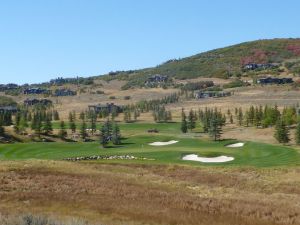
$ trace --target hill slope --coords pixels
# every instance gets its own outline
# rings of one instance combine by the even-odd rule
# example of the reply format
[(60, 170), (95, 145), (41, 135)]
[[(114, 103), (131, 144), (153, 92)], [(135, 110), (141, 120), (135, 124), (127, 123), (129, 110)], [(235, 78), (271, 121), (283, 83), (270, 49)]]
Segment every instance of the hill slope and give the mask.
[(233, 76), (240, 76), (243, 71), (242, 70), (243, 65), (250, 63), (279, 63), (294, 72), (300, 72), (300, 39), (273, 39), (271, 40), (260, 40), (251, 42), (247, 42), (231, 46), (202, 53), (189, 57), (178, 60), (171, 60), (156, 67), (141, 70), (117, 72), (105, 77), (107, 79), (114, 79), (116, 78), (129, 81), (128, 86), (135, 86), (143, 83), (150, 75), (157, 74), (167, 75), (179, 79), (185, 79), (201, 77), (210, 77), (227, 78)]

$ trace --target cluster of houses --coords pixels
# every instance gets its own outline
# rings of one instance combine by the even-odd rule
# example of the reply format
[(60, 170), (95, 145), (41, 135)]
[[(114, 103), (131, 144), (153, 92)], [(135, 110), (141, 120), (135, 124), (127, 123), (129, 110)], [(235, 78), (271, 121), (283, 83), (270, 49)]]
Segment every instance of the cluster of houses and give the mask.
[[(28, 88), (23, 91), (23, 93), (26, 95), (38, 95), (45, 94), (49, 95), (52, 94), (52, 91), (47, 89), (39, 88)], [(67, 89), (56, 89), (53, 95), (56, 96), (73, 96), (77, 94), (77, 93), (78, 92)]]
[(74, 96), (78, 93), (75, 91), (73, 91), (69, 89), (56, 89), (54, 93), (55, 96)]
[(273, 68), (278, 67), (278, 64), (274, 63), (259, 64), (253, 63), (248, 64), (244, 65), (244, 68), (242, 69), (247, 70), (252, 70), (261, 69), (263, 70)]
[(9, 84), (0, 84), (0, 92), (3, 92), (9, 90), (13, 90), (18, 88), (20, 87), (16, 84), (11, 83)]
[(79, 80), (78, 76), (77, 78), (67, 78), (59, 77), (55, 79), (51, 79), (50, 82), (51, 85), (63, 85), (69, 83), (74, 83), (78, 82), (78, 78)]
[(105, 111), (109, 112), (110, 113), (114, 112), (121, 113), (123, 111), (123, 107), (121, 106), (116, 105), (113, 103), (106, 103), (108, 104), (104, 104), (92, 105), (88, 106), (89, 110), (89, 111), (93, 111), (97, 113), (99, 113)]
[(145, 85), (147, 86), (151, 86), (159, 84), (166, 83), (168, 80), (169, 79), (168, 76), (157, 74), (151, 76), (145, 81)]
[(46, 106), (52, 105), (52, 101), (48, 99), (27, 99), (25, 100), (24, 101), (24, 105), (27, 106), (41, 105)]
[(50, 94), (51, 92), (51, 91), (46, 89), (40, 88), (28, 88), (23, 91), (23, 92), (25, 95), (38, 94)]
[(232, 93), (231, 92), (219, 91), (198, 91), (194, 93), (194, 97), (197, 99), (211, 98), (215, 98), (226, 97), (231, 96)]
[(257, 80), (257, 83), (262, 85), (271, 84), (290, 84), (294, 82), (292, 78), (276, 78), (269, 77), (265, 78), (261, 78)]

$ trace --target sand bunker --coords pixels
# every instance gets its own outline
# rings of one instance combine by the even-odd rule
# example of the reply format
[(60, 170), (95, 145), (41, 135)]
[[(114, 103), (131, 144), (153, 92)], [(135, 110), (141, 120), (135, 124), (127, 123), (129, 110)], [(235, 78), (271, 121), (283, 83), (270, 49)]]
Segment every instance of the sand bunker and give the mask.
[(242, 147), (246, 144), (244, 143), (235, 143), (233, 144), (228, 145), (225, 147), (236, 148)]
[(174, 144), (178, 142), (179, 141), (172, 140), (171, 141), (165, 142), (154, 142), (149, 144), (149, 145), (154, 146), (162, 146)]
[(211, 157), (199, 157), (199, 156), (195, 154), (191, 154), (183, 157), (182, 160), (191, 161), (195, 161), (207, 163), (220, 163), (232, 161), (235, 159), (232, 157), (225, 156)]

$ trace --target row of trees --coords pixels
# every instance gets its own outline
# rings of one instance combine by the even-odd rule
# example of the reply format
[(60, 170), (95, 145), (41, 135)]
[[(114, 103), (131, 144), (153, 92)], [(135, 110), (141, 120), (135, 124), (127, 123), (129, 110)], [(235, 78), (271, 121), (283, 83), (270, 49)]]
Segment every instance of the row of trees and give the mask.
[[(275, 126), (277, 122), (281, 119), (285, 124), (289, 126), (297, 123), (298, 119), (297, 111), (297, 107), (295, 106), (290, 107), (286, 107), (280, 112), (277, 105), (273, 107), (267, 105), (263, 107), (261, 106), (251, 106), (247, 109), (244, 111), (240, 108), (235, 108), (234, 115), (236, 119), (237, 124), (240, 126), (252, 126), (256, 127), (265, 128), (272, 126)], [(230, 110), (228, 110), (227, 114), (231, 121), (233, 122), (233, 116)]]
[(203, 111), (204, 110), (199, 110), (197, 115), (196, 111), (190, 110), (188, 115), (187, 117), (185, 113), (183, 108), (182, 111), (181, 115), (182, 119), (181, 126), (181, 130), (183, 133), (187, 133), (189, 129), (191, 131), (196, 128), (196, 124), (198, 120), (202, 124), (203, 132), (208, 134), (216, 141), (221, 139), (222, 131), (222, 127), (225, 125), (226, 121), (226, 117), (221, 112), (216, 109), (212, 110), (207, 108)]

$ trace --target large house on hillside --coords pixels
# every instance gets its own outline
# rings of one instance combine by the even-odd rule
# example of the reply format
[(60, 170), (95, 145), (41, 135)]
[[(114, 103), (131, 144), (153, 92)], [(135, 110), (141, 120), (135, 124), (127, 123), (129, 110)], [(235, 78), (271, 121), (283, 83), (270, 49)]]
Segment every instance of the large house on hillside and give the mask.
[(0, 91), (1, 91), (11, 90), (16, 89), (20, 87), (16, 84), (11, 83), (9, 84), (0, 84)]
[(269, 77), (265, 78), (261, 78), (257, 80), (257, 83), (262, 85), (273, 84), (289, 84), (294, 82), (292, 78), (276, 78)]
[(273, 68), (278, 66), (278, 64), (274, 63), (259, 64), (253, 63), (248, 64), (244, 65), (243, 69), (246, 70), (250, 70), (261, 69), (265, 70), (266, 69)]
[(51, 92), (50, 90), (39, 88), (28, 88), (24, 90), (23, 93), (27, 95), (34, 94), (50, 94)]
[(114, 110), (119, 113), (123, 111), (123, 107), (122, 106), (118, 106), (113, 103), (106, 103), (108, 104), (104, 104), (92, 105), (88, 106), (89, 110), (98, 113), (102, 111), (106, 111), (110, 113), (114, 111)]
[(231, 92), (217, 91), (198, 91), (194, 93), (194, 97), (197, 99), (210, 98), (217, 98), (231, 96)]
[(27, 99), (25, 100), (24, 101), (24, 105), (27, 106), (41, 105), (48, 106), (52, 105), (52, 101), (48, 99)]
[(74, 96), (78, 93), (75, 91), (73, 91), (69, 89), (56, 89), (54, 95), (57, 96)]

